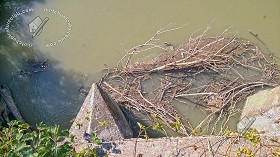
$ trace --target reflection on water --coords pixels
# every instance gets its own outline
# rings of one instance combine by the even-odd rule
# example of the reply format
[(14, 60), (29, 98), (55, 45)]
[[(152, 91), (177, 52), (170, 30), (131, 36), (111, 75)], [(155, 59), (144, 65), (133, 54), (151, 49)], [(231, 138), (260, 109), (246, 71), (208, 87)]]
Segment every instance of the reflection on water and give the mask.
[[(168, 41), (173, 44), (177, 45), (186, 40), (197, 29), (206, 27), (213, 19), (212, 28), (207, 35), (215, 35), (230, 27), (232, 32), (237, 32), (237, 36), (251, 40), (262, 46), (262, 44), (253, 36), (249, 32), (251, 29), (265, 43), (270, 50), (280, 57), (280, 46), (278, 43), (280, 39), (280, 1), (276, 0), (267, 1), (263, 0), (249, 1), (243, 1), (239, 0), (229, 1), (218, 0), (214, 2), (202, 0), (192, 0), (184, 1), (176, 0), (171, 2), (167, 0), (141, 0), (136, 1), (122, 0), (116, 1), (112, 0), (108, 1), (87, 0), (81, 1), (70, 0), (66, 1), (58, 0), (30, 4), (23, 7), (32, 7), (34, 12), (25, 16), (23, 23), (28, 24), (34, 17), (39, 16), (43, 19), (48, 16), (49, 20), (40, 35), (31, 40), (34, 46), (30, 49), (18, 46), (12, 42), (3, 42), (9, 39), (1, 38), (0, 57), (1, 72), (0, 79), (0, 83), (8, 83), (12, 88), (17, 103), (27, 121), (34, 123), (38, 121), (43, 121), (49, 124), (58, 123), (66, 127), (69, 126), (69, 120), (77, 113), (83, 99), (79, 96), (78, 89), (83, 85), (88, 85), (99, 78), (105, 63), (110, 67), (114, 67), (122, 56), (125, 54), (125, 50), (145, 41), (158, 29), (172, 22), (176, 23), (178, 26), (190, 22), (190, 24), (180, 30), (166, 34), (160, 37), (162, 42)], [(51, 65), (46, 71), (32, 76), (16, 77), (11, 80), (12, 76), (22, 67), (22, 59), (31, 59), (38, 59), (49, 58)], [(59, 15), (44, 11), (45, 7), (57, 10), (69, 18), (72, 26), (71, 32), (69, 36), (63, 43), (50, 47), (45, 47), (46, 43), (58, 40), (67, 33), (67, 24)], [(177, 107), (186, 115), (191, 114), (190, 118), (194, 125), (199, 123), (205, 115), (195, 107), (191, 105), (182, 105)], [(87, 75), (89, 80), (81, 81), (80, 75)], [(25, 24), (20, 32), (28, 32), (28, 28)], [(140, 56), (139, 58), (153, 57), (149, 52), (147, 56)], [(150, 52), (159, 53), (159, 49)]]

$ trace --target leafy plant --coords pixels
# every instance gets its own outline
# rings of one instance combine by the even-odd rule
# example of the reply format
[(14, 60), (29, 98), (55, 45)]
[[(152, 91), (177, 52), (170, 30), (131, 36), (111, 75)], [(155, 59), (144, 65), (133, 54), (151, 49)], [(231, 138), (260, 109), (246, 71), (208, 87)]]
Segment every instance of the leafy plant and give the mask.
[(83, 124), (78, 123), (76, 124), (79, 130), (80, 130), (83, 125)]
[(152, 113), (151, 115), (154, 119), (158, 119), (158, 116), (156, 114)]
[(163, 125), (158, 118), (158, 116), (156, 114), (152, 113), (151, 115), (153, 118), (153, 124), (151, 125), (151, 129), (155, 131), (163, 131), (164, 129), (163, 130)]
[(181, 118), (177, 116), (176, 118), (176, 122), (172, 125), (172, 127), (177, 133), (179, 131), (182, 125), (180, 124), (180, 120)]
[(75, 118), (74, 118), (69, 121), (72, 123), (75, 121)]
[[(43, 157), (54, 157), (75, 156), (79, 157), (92, 156), (97, 156), (96, 149), (86, 149), (79, 153), (75, 152), (74, 148), (72, 147), (71, 143), (74, 139), (74, 137), (70, 135), (68, 131), (66, 130), (59, 131), (59, 125), (53, 126), (48, 126), (42, 123), (37, 124), (36, 127), (38, 131), (30, 131), (30, 126), (25, 123), (21, 123), (17, 121), (12, 121), (8, 123), (8, 127), (3, 127), (0, 133), (0, 156), (12, 156)], [(100, 144), (101, 142), (97, 137), (96, 132), (92, 137), (94, 144)]]
[(152, 126), (152, 130), (158, 131), (162, 131), (163, 129), (163, 125), (161, 123), (157, 122), (153, 125)]
[(147, 133), (147, 128), (139, 122), (137, 122), (137, 126), (138, 125), (140, 129), (139, 136), (144, 133), (144, 135), (143, 136), (147, 139), (149, 139), (149, 137)]
[(255, 146), (256, 148), (256, 144), (260, 144), (261, 143), (261, 139), (259, 135), (257, 134), (259, 134), (257, 130), (253, 128), (252, 128), (246, 132), (242, 137), (250, 141), (251, 141), (251, 142), (254, 148)]
[(102, 141), (97, 137), (97, 133), (96, 132), (92, 132), (90, 140), (90, 142), (95, 144), (100, 145), (102, 144)]

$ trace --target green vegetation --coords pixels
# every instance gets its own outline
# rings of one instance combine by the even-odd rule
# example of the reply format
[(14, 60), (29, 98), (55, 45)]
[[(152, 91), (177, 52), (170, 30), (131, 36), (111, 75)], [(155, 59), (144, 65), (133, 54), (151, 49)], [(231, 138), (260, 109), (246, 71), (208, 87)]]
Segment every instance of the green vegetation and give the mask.
[(181, 126), (182, 126), (180, 122), (181, 118), (177, 116), (176, 117), (176, 121), (172, 126), (173, 129), (177, 132), (180, 130)]
[(246, 132), (247, 133), (242, 136), (242, 137), (248, 140), (252, 143), (253, 147), (255, 148), (257, 144), (261, 144), (261, 139), (259, 135), (259, 133), (255, 128), (251, 128), (250, 130)]
[[(259, 133), (255, 128), (251, 128), (243, 135), (234, 131), (226, 130), (225, 135), (226, 137), (233, 136), (231, 137), (236, 137), (235, 141), (237, 142), (239, 138), (243, 138), (251, 142), (253, 148), (257, 148), (257, 145), (261, 145), (262, 143)], [(249, 157), (254, 156), (253, 152), (250, 148), (240, 147), (237, 151), (237, 156), (242, 156), (242, 154)]]
[(99, 122), (100, 126), (107, 126), (109, 123), (106, 121), (103, 121)]
[[(12, 121), (8, 123), (8, 127), (3, 127), (0, 133), (0, 156), (8, 156), (15, 157), (19, 156), (19, 157), (23, 156), (32, 157), (62, 157), (66, 156), (81, 157), (86, 157), (97, 156), (96, 148), (88, 148), (83, 150), (79, 153), (75, 151), (71, 143), (74, 142), (74, 137), (70, 135), (68, 131), (66, 130), (59, 131), (59, 126), (48, 126), (44, 124), (40, 123), (36, 125), (37, 131), (30, 131), (30, 126), (25, 123), (21, 123), (17, 121)], [(93, 133), (91, 136), (90, 141), (92, 143), (96, 146), (102, 144), (102, 141), (97, 138), (97, 134)]]
[[(259, 133), (256, 129), (252, 128), (250, 129), (242, 136), (244, 139), (249, 140), (252, 144), (253, 148), (257, 148), (256, 147), (257, 144), (261, 144), (261, 139), (259, 135)], [(239, 148), (237, 152), (237, 156), (241, 156), (243, 154), (249, 157), (253, 156), (254, 155), (252, 151), (253, 150), (251, 150), (248, 148), (241, 148), (243, 147)]]
[(252, 151), (248, 148), (239, 148), (237, 153), (237, 157), (238, 155), (239, 157), (243, 154), (245, 154), (245, 155), (250, 157), (254, 155), (253, 154)]

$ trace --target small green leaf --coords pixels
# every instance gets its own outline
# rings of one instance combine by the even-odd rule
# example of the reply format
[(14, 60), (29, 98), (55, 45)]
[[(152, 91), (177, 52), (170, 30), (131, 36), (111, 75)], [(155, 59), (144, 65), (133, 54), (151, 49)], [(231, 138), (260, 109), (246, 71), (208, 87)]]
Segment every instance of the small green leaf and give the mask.
[(41, 122), (42, 123), (37, 124), (36, 126), (38, 130), (47, 130), (48, 129), (47, 125), (46, 125)]
[(137, 126), (138, 125), (140, 129), (144, 129), (146, 127), (139, 122), (137, 122)]
[(159, 131), (159, 130), (163, 130), (163, 125), (161, 123), (157, 122), (156, 123), (156, 124), (152, 126), (152, 130)]
[(80, 130), (83, 124), (78, 123), (75, 125), (77, 125), (79, 130)]
[(98, 123), (101, 125), (99, 126), (107, 126), (108, 124), (108, 122), (106, 121), (102, 121)]
[(71, 134), (68, 136), (70, 137), (70, 141), (73, 142), (74, 142), (75, 138), (75, 136)]
[(75, 118), (74, 118), (69, 121), (72, 123), (75, 121)]
[(27, 147), (28, 146), (24, 143), (21, 144), (21, 145), (17, 147), (15, 151), (18, 152)]
[(16, 133), (16, 138), (17, 140), (21, 140), (22, 136), (23, 138), (23, 133), (18, 133), (17, 135)]
[(61, 136), (68, 137), (69, 137), (69, 131), (67, 130), (61, 130)]
[(181, 124), (180, 124), (176, 122), (176, 123), (173, 124), (172, 128), (177, 132), (180, 130), (181, 126)]
[(102, 144), (102, 141), (97, 137), (97, 133), (96, 132), (92, 132), (91, 136), (90, 140), (91, 139), (90, 141), (95, 144), (100, 145)]
[(158, 118), (156, 114), (152, 113), (151, 116), (156, 119)]
[(95, 142), (95, 144), (100, 145), (102, 144), (102, 141), (100, 139), (96, 139)]
[(50, 132), (55, 135), (57, 135), (58, 134), (59, 126), (57, 125), (50, 127)]
[(29, 128), (29, 124), (25, 123), (18, 125), (23, 129), (25, 130)]
[(84, 118), (87, 119), (85, 120), (90, 121), (90, 118), (88, 116)]

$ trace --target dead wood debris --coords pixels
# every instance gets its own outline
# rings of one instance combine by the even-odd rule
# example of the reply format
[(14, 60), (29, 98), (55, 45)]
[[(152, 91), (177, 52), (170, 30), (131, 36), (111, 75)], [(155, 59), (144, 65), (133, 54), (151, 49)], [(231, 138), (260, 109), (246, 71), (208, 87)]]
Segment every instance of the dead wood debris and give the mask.
[[(280, 73), (272, 58), (266, 55), (254, 44), (246, 40), (233, 37), (227, 37), (224, 32), (216, 37), (204, 37), (204, 33), (196, 37), (190, 37), (188, 42), (182, 44), (173, 50), (167, 50), (161, 54), (152, 61), (148, 63), (130, 63), (129, 60), (136, 51), (142, 52), (138, 48), (126, 55), (129, 58), (124, 67), (121, 69), (112, 70), (102, 79), (101, 84), (107, 91), (113, 99), (124, 106), (128, 106), (142, 112), (146, 112), (156, 114), (163, 123), (170, 127), (177, 122), (179, 114), (171, 102), (179, 98), (189, 98), (213, 113), (218, 114), (229, 111), (229, 109), (234, 108), (237, 102), (243, 100), (256, 91), (262, 88), (271, 87), (278, 85)], [(181, 125), (180, 132), (186, 135), (190, 135), (193, 128), (186, 118), (179, 122)], [(146, 42), (144, 45), (140, 45), (141, 48), (150, 43)], [(148, 41), (153, 41), (153, 38)]]

